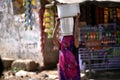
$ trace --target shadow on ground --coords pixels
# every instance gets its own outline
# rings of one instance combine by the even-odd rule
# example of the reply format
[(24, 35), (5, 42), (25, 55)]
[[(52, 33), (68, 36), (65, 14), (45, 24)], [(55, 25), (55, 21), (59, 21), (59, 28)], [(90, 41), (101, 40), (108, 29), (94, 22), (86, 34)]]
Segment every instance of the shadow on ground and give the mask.
[(106, 70), (102, 71), (96, 71), (91, 73), (91, 75), (90, 77), (88, 72), (87, 75), (89, 78), (89, 79), (93, 80), (91, 79), (96, 80), (120, 80), (120, 70)]

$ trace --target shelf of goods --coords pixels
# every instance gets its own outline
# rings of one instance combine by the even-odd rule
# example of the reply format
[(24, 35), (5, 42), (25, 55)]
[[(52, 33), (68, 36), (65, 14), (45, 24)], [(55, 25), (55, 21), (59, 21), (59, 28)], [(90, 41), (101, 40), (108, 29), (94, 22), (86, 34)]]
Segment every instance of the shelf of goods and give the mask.
[(81, 66), (84, 66), (85, 70), (92, 68), (90, 69), (94, 70), (105, 70), (120, 69), (120, 61), (119, 63), (120, 59), (120, 30), (118, 26), (117, 28), (115, 24), (109, 24), (106, 26), (102, 24), (101, 24), (97, 27), (95, 27), (87, 26), (80, 29), (80, 42), (79, 53), (80, 57), (79, 57), (82, 62), (81, 61)]

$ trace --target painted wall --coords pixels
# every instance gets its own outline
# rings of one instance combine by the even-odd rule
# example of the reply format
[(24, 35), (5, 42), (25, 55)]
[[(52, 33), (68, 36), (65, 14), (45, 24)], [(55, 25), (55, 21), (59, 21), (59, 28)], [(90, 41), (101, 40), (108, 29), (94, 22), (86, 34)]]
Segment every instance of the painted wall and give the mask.
[(12, 4), (11, 0), (0, 0), (0, 53), (1, 57), (4, 57), (18, 59), (32, 59), (41, 64), (42, 64), (43, 58), (42, 59), (42, 54), (40, 52), (40, 34), (39, 23), (38, 24), (36, 20), (40, 21), (38, 19), (38, 13), (34, 13), (35, 20), (34, 23), (33, 30), (24, 30), (24, 14), (22, 15), (14, 15), (13, 10)]

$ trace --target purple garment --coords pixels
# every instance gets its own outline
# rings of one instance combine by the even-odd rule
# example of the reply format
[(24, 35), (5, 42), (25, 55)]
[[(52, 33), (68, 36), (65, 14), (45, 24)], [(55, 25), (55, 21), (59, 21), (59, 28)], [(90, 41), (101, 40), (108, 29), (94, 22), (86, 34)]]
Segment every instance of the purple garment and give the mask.
[(74, 45), (74, 37), (72, 36), (64, 36), (62, 41), (61, 42), (60, 52), (59, 57), (59, 69), (58, 67), (59, 73), (59, 80), (80, 80), (80, 71), (78, 62), (75, 57), (73, 53)]

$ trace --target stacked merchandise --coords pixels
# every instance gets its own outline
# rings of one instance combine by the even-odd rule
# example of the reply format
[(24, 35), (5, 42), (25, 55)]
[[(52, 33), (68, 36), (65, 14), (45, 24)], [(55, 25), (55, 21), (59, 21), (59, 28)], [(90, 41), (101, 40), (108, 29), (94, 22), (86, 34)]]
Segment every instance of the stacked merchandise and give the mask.
[(81, 56), (82, 61), (83, 61), (82, 63), (86, 64), (85, 69), (89, 69), (91, 66), (91, 69), (98, 70), (108, 69), (107, 68), (107, 63), (106, 65), (107, 59), (107, 53), (106, 51), (108, 50), (103, 49), (101, 43), (102, 36), (101, 38), (102, 32), (101, 33), (102, 29), (99, 27), (86, 26), (86, 27), (81, 28), (80, 31), (80, 41), (81, 39), (80, 43), (81, 43), (80, 45), (79, 52)]
[(116, 26), (115, 24), (108, 24), (107, 26), (103, 26), (104, 30), (102, 32), (102, 45), (104, 49), (107, 49), (107, 53), (108, 63), (108, 69), (119, 69), (120, 67), (119, 61), (120, 59), (120, 55), (119, 51), (120, 53), (119, 47), (120, 49), (120, 32), (119, 34), (120, 31)]
[(88, 68), (91, 67), (91, 69), (98, 70), (102, 70), (119, 69), (120, 67), (120, 62), (119, 64), (120, 56), (120, 42), (119, 37), (120, 39), (120, 34), (119, 32), (120, 30), (116, 30), (115, 26), (117, 25), (113, 24), (110, 24), (106, 26), (108, 27), (101, 25), (103, 24), (99, 25), (99, 27), (97, 27), (87, 26), (80, 29), (80, 46), (79, 51), (81, 58), (83, 62), (81, 62), (86, 64), (86, 69), (90, 69)]
[(120, 69), (120, 62), (119, 64), (120, 58), (120, 8), (118, 7), (102, 7), (95, 5), (81, 5), (81, 21), (85, 21), (87, 24), (87, 26), (83, 27), (80, 28), (80, 43), (79, 52), (81, 57), (80, 57), (82, 61), (82, 64), (87, 64), (83, 67), (85, 67), (85, 69), (91, 69), (89, 68), (96, 70), (105, 70), (116, 69)]

